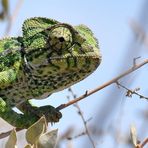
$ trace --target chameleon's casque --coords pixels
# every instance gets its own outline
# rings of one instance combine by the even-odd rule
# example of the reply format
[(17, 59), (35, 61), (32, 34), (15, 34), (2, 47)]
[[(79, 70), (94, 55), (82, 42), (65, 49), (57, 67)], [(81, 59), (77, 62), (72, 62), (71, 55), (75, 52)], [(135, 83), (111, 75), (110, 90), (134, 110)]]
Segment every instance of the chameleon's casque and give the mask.
[[(13, 38), (7, 38), (0, 41), (0, 116), (11, 124), (17, 127), (25, 128), (35, 122), (38, 118), (44, 114), (49, 122), (56, 122), (61, 118), (61, 113), (51, 106), (37, 107), (33, 107), (27, 100), (35, 98), (36, 99), (42, 99), (57, 91), (62, 90), (82, 80), (94, 71), (99, 65), (101, 61), (101, 57), (99, 49), (98, 42), (89, 28), (83, 25), (76, 26), (74, 27), (68, 24), (61, 23), (52, 19), (42, 18), (37, 17), (26, 20), (23, 25), (23, 37)], [(13, 111), (11, 107), (16, 107), (21, 110), (25, 114), (19, 114)]]

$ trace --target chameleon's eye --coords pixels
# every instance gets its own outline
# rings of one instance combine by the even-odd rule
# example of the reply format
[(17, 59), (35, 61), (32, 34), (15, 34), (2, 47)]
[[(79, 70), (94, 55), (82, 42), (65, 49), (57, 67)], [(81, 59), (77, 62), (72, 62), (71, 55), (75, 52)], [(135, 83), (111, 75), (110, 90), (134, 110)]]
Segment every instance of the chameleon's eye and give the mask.
[(64, 50), (70, 48), (72, 45), (72, 35), (69, 29), (65, 27), (61, 26), (58, 27), (53, 29), (51, 31), (50, 29), (49, 38), (49, 44), (51, 48), (51, 49), (61, 52), (61, 50)]

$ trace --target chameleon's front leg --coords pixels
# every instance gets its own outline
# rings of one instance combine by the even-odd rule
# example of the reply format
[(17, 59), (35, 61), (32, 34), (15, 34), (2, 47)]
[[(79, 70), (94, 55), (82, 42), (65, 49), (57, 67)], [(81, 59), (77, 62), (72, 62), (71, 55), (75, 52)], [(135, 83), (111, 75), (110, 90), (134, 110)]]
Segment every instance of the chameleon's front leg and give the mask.
[(49, 105), (40, 107), (38, 107), (31, 105), (29, 101), (26, 101), (22, 103), (18, 106), (16, 107), (25, 114), (29, 115), (33, 117), (35, 116), (36, 117), (39, 119), (41, 116), (45, 115), (47, 121), (50, 122), (58, 122), (59, 120), (62, 116), (61, 112), (60, 112), (55, 108), (54, 107)]
[(21, 104), (18, 108), (19, 109), (24, 113), (22, 114), (20, 114), (16, 112), (1, 98), (0, 99), (0, 116), (9, 123), (13, 126), (20, 128), (27, 128), (37, 121), (41, 116), (45, 115), (48, 122), (58, 122), (61, 117), (62, 116), (60, 112), (58, 111), (53, 107), (52, 106), (36, 107), (30, 106), (32, 105), (28, 102), (27, 101)]
[(27, 113), (23, 114), (19, 114), (13, 110), (9, 104), (7, 104), (0, 96), (0, 117), (1, 117), (13, 126), (20, 128), (27, 128), (39, 119), (38, 118), (37, 116), (32, 116), (32, 115)]

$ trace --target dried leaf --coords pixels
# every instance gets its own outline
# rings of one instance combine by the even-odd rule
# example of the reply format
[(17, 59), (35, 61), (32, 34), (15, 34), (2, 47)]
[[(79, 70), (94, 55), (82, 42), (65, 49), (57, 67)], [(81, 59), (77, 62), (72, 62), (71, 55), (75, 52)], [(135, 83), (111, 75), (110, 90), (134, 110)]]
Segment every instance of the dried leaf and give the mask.
[(53, 130), (49, 132), (42, 135), (41, 136), (39, 139), (38, 144), (37, 143), (38, 148), (54, 148), (56, 144), (57, 138), (57, 136), (58, 130), (56, 129), (57, 130)]
[(17, 148), (16, 144), (17, 140), (16, 133), (15, 129), (13, 129), (6, 144), (5, 147), (6, 148)]
[(29, 144), (24, 147), (25, 148), (34, 148), (34, 146), (32, 146)]
[(32, 144), (36, 144), (39, 139), (40, 136), (44, 133), (45, 133), (47, 127), (45, 126), (47, 126), (45, 117), (44, 116), (42, 117), (35, 123), (30, 127), (27, 129), (26, 134), (26, 139), (28, 143)]
[(132, 142), (135, 147), (137, 146), (137, 134), (136, 129), (134, 125), (131, 125), (130, 131)]

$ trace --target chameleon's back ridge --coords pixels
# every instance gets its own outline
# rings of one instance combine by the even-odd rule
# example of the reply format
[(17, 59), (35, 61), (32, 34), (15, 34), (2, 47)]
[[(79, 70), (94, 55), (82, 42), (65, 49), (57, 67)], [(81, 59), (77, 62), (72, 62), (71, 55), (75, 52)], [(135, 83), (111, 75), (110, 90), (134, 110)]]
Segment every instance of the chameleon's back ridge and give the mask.
[[(23, 37), (13, 38), (4, 39), (0, 41), (0, 96), (1, 102), (0, 108), (5, 108), (9, 108), (8, 112), (4, 109), (4, 111), (0, 111), (0, 115), (11, 124), (15, 126), (19, 126), (26, 128), (33, 122), (37, 120), (37, 117), (47, 112), (43, 108), (32, 107), (27, 100), (35, 98), (36, 99), (43, 99), (47, 97), (53, 93), (64, 89), (82, 80), (92, 73), (99, 65), (101, 61), (101, 57), (97, 40), (89, 28), (83, 25), (76, 26), (74, 27), (68, 24), (62, 23), (55, 20), (44, 18), (32, 18), (25, 21), (22, 28), (23, 32)], [(34, 119), (28, 123), (20, 125), (24, 123), (16, 123), (19, 121), (12, 121), (12, 117), (4, 116), (10, 112), (14, 113), (10, 108), (14, 106), (16, 106), (25, 114), (18, 117), (25, 120), (30, 114), (34, 114)], [(57, 122), (62, 115), (52, 107), (50, 105), (50, 111), (48, 106), (48, 117), (48, 121)], [(17, 118), (16, 112), (14, 117)], [(24, 116), (28, 114), (27, 117)]]

